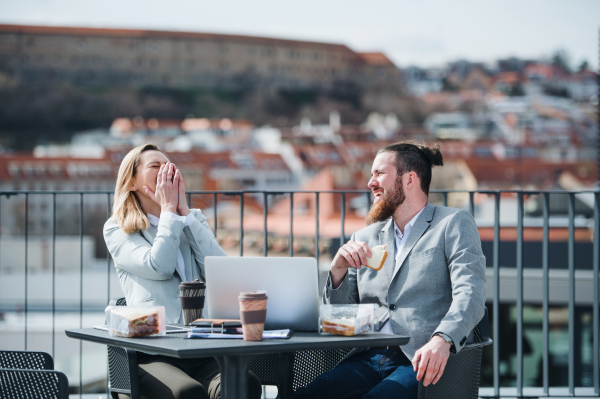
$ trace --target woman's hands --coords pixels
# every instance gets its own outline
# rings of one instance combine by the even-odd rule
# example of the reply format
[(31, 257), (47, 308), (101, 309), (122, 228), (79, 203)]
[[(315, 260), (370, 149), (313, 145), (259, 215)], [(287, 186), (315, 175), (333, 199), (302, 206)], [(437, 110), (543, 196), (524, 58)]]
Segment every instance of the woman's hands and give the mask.
[(177, 213), (181, 216), (187, 216), (191, 212), (187, 203), (187, 198), (186, 198), (184, 181), (180, 171), (176, 168), (175, 174), (175, 178), (178, 182), (178, 200)]
[(171, 212), (183, 216), (187, 216), (190, 212), (189, 208), (186, 201), (185, 188), (182, 177), (180, 172), (173, 163), (168, 162), (160, 166), (157, 178), (156, 191), (154, 192), (147, 186), (143, 187), (147, 195), (160, 206), (162, 212)]

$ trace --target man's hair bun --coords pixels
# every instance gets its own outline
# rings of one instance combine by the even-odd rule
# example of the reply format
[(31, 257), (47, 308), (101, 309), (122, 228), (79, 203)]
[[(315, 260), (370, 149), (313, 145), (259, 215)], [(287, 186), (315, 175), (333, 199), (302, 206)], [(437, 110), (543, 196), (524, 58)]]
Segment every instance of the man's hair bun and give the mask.
[(419, 148), (423, 154), (430, 162), (432, 166), (443, 166), (443, 157), (440, 148), (440, 144), (436, 144), (432, 146), (420, 145)]

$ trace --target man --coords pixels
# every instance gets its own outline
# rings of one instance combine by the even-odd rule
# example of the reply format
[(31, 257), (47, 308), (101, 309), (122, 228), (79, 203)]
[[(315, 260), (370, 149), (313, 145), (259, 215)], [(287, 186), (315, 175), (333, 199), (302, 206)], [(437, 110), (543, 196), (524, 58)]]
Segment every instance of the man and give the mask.
[[(485, 262), (477, 229), (473, 218), (468, 212), (456, 209), (434, 206), (427, 202), (433, 166), (444, 164), (439, 147), (431, 147), (415, 142), (401, 142), (381, 148), (374, 161), (369, 186), (375, 197), (374, 204), (367, 218), (369, 226), (355, 233), (347, 244), (340, 248), (333, 260), (323, 295), (323, 303), (374, 303), (379, 306), (375, 322), (376, 329), (382, 332), (410, 336), (410, 343), (402, 347), (355, 349), (337, 366), (297, 392), (296, 398), (416, 398), (418, 383), (422, 378), (425, 386), (436, 383), (442, 376), (450, 351), (457, 352), (467, 343), (471, 332), (483, 316), (486, 290)], [(387, 243), (388, 256), (382, 269), (377, 271), (363, 266), (371, 255), (370, 248)]]

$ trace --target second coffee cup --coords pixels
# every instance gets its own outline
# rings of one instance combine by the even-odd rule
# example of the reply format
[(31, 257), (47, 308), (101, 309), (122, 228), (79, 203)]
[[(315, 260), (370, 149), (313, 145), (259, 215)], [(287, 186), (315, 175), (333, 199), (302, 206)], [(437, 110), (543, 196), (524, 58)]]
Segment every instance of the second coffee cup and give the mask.
[(201, 318), (204, 305), (206, 284), (197, 280), (189, 282), (183, 282), (179, 285), (181, 306), (182, 308), (184, 325), (188, 326), (194, 321)]

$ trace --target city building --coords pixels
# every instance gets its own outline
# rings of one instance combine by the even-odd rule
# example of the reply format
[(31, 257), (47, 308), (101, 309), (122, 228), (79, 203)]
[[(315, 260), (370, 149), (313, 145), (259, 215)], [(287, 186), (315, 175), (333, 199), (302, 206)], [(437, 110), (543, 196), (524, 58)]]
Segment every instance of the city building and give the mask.
[(0, 73), (17, 84), (62, 83), (91, 86), (242, 89), (266, 85), (278, 88), (335, 88), (342, 91), (349, 86), (364, 89), (374, 87), (381, 90), (396, 90), (400, 83), (400, 71), (383, 53), (358, 53), (341, 44), (337, 44), (234, 35), (190, 32), (11, 25), (0, 25)]

